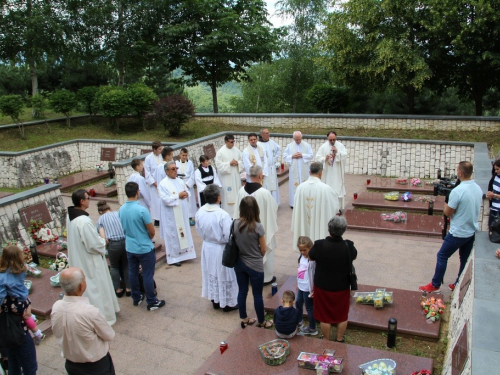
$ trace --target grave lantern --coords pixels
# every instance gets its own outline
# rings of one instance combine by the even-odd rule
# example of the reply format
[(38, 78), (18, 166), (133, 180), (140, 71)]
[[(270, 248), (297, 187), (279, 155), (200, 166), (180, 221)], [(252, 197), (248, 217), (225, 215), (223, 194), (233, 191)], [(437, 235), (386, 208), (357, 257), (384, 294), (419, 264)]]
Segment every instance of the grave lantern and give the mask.
[(390, 318), (388, 322), (387, 346), (389, 348), (393, 348), (396, 344), (397, 323), (397, 320), (394, 318)]
[(36, 247), (34, 244), (31, 244), (30, 246), (30, 250), (33, 262), (37, 264), (38, 265), (40, 265), (40, 263)]

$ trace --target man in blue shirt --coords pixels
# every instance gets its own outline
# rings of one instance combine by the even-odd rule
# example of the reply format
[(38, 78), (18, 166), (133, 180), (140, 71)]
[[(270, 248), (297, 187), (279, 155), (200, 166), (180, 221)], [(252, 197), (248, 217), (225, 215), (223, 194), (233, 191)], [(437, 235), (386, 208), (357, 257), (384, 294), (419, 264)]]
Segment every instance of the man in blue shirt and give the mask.
[(460, 267), (457, 279), (454, 283), (449, 284), (449, 289), (453, 291), (464, 268), (472, 249), (475, 238), (475, 233), (478, 229), (478, 219), (483, 193), (480, 187), (472, 180), (473, 166), (470, 162), (463, 161), (459, 163), (457, 170), (457, 175), (461, 183), (451, 191), (448, 203), (445, 203), (444, 210), (444, 214), (450, 218), (450, 229), (437, 255), (437, 260), (434, 277), (430, 283), (424, 286), (420, 286), (420, 291), (431, 293), (439, 293), (441, 285), (443, 281), (447, 266), (448, 259), (459, 249)]
[(119, 214), (120, 219), (126, 239), (126, 245), (127, 257), (129, 265), (129, 278), (132, 291), (132, 297), (134, 306), (138, 306), (143, 301), (144, 297), (141, 293), (139, 279), (139, 264), (142, 268), (143, 281), (146, 297), (148, 311), (155, 310), (165, 305), (165, 301), (157, 299), (155, 295), (153, 275), (155, 270), (156, 258), (152, 240), (155, 234), (154, 226), (149, 211), (138, 203), (139, 191), (139, 187), (137, 183), (133, 182), (128, 182), (125, 186), (125, 191), (128, 201), (120, 207)]

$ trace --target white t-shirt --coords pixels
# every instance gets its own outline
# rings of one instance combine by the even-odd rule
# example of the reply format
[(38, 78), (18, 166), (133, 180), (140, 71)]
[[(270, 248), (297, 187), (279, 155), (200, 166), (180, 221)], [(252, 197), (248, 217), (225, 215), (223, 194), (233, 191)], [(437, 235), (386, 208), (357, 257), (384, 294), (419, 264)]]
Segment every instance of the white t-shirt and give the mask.
[(309, 283), (308, 269), (309, 259), (302, 256), (301, 255), (297, 276), (297, 284), (299, 289), (304, 292), (310, 292)]

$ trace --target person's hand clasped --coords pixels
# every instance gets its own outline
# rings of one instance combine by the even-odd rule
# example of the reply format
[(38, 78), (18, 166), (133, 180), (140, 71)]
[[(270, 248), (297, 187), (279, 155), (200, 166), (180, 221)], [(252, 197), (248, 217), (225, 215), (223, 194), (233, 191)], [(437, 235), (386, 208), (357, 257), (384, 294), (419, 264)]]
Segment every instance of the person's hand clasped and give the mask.
[(300, 152), (296, 152), (296, 153), (292, 155), (292, 158), (302, 158), (302, 154)]
[(486, 194), (486, 198), (489, 199), (490, 199), (494, 198), (495, 194), (491, 191), (488, 191)]
[(186, 199), (188, 197), (188, 193), (185, 191), (183, 191), (179, 193), (179, 198), (182, 199)]
[(497, 249), (495, 254), (497, 258), (499, 258), (500, 260), (500, 249)]
[(234, 158), (230, 163), (231, 166), (238, 166), (238, 160), (237, 162)]

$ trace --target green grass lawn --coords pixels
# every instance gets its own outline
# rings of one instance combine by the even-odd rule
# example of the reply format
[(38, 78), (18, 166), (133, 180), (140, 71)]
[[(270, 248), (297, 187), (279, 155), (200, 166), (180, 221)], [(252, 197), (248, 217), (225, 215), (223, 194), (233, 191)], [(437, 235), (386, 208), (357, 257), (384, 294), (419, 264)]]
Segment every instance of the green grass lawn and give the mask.
[[(43, 120), (43, 118), (32, 118), (32, 108), (26, 108), (25, 106), (23, 113), (20, 117), (21, 122), (27, 122)], [(64, 116), (60, 113), (56, 113), (49, 109), (46, 109), (44, 118), (48, 119), (59, 118)], [(13, 120), (8, 116), (4, 116), (0, 115), (0, 125), (6, 125), (13, 124)], [(85, 113), (79, 112), (73, 112), (72, 115), (80, 115)]]
[[(0, 131), (0, 151), (20, 151), (55, 143), (80, 138), (146, 141), (160, 140), (164, 142), (184, 142), (212, 134), (217, 132), (226, 131), (258, 132), (261, 127), (255, 126), (229, 125), (209, 122), (193, 119), (182, 129), (180, 136), (172, 138), (161, 126), (143, 131), (139, 121), (133, 117), (119, 120), (120, 128), (118, 132), (110, 126), (107, 119), (97, 118), (92, 122), (87, 118), (72, 121), (72, 129), (67, 129), (64, 122), (38, 125), (26, 127), (26, 140), (21, 140), (17, 129), (8, 129)], [(500, 139), (497, 132), (486, 132), (403, 130), (390, 130), (358, 129), (337, 129), (340, 136), (414, 139), (459, 141), (472, 142), (487, 142), (491, 156), (496, 155), (500, 150)], [(320, 135), (325, 135), (326, 130), (298, 126), (303, 134)], [(274, 127), (271, 131), (277, 133), (291, 134), (295, 129)]]

